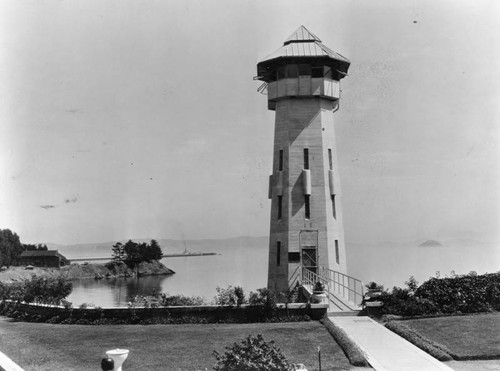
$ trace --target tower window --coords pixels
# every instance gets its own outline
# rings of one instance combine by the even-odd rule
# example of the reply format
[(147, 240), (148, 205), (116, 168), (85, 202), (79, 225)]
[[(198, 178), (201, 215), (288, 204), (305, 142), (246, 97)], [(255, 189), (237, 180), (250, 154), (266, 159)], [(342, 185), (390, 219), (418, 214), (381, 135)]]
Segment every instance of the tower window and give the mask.
[(297, 78), (298, 76), (298, 65), (292, 64), (286, 66), (286, 77), (289, 78)]
[(331, 195), (332, 206), (333, 212), (333, 218), (336, 219), (336, 206), (335, 195)]
[(332, 170), (333, 168), (332, 150), (330, 149), (328, 149), (328, 153), (329, 165), (329, 169)]
[(299, 75), (302, 76), (311, 76), (311, 65), (309, 64), (299, 64)]
[(283, 196), (278, 196), (278, 219), (281, 219), (282, 217), (282, 202)]
[(277, 79), (281, 79), (285, 78), (285, 66), (282, 66), (277, 68)]
[(282, 171), (283, 169), (283, 149), (280, 149), (279, 152), (279, 171)]
[(309, 169), (309, 150), (308, 148), (304, 148), (303, 152), (304, 154), (304, 169)]
[(321, 66), (319, 67), (312, 67), (312, 77), (315, 78), (322, 78), (323, 76), (323, 67)]
[(279, 241), (277, 241), (277, 258), (276, 262), (277, 266), (280, 266), (281, 260), (281, 242)]
[(338, 240), (335, 240), (335, 248), (336, 262), (337, 264), (341, 264), (338, 262), (340, 262), (339, 255), (339, 251)]
[(304, 195), (305, 214), (305, 218), (308, 219), (310, 219), (310, 195)]

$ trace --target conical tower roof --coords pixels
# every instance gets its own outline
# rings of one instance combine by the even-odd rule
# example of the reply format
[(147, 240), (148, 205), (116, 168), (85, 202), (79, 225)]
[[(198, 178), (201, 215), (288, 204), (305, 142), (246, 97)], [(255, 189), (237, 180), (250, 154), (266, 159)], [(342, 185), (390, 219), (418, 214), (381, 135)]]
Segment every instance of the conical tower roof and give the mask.
[(321, 42), (321, 40), (316, 36), (310, 32), (307, 28), (302, 25), (295, 31), (295, 32), (291, 34), (285, 42), (284, 45), (286, 45), (293, 42), (315, 42), (313, 41)]
[(276, 65), (283, 64), (292, 60), (300, 60), (321, 58), (325, 60), (325, 65), (329, 65), (341, 72), (346, 74), (350, 64), (350, 60), (324, 45), (318, 37), (311, 32), (304, 26), (301, 26), (287, 38), (282, 47), (271, 54), (265, 57), (262, 61), (258, 63), (258, 72), (261, 77), (262, 73)]

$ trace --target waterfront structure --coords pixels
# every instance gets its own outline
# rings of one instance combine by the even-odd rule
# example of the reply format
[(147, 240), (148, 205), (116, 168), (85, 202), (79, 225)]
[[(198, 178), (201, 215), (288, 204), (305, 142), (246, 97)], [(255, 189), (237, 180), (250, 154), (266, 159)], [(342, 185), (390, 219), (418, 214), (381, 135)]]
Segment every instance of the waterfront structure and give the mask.
[(259, 90), (267, 93), (269, 110), (275, 111), (275, 127), (273, 157), (273, 169), (269, 184), (269, 196), (271, 200), (271, 212), (269, 250), (268, 288), (277, 292), (286, 291), (300, 279), (301, 268), (318, 275), (320, 267), (346, 274), (346, 260), (341, 203), (341, 195), (336, 152), (333, 113), (339, 108), (340, 90), (340, 80), (346, 76), (350, 63), (348, 59), (322, 44), (321, 40), (302, 25), (287, 39), (282, 47), (258, 63), (256, 79), (265, 82)]
[(20, 256), (21, 260), (24, 265), (30, 265), (42, 267), (54, 267), (59, 268), (62, 266), (69, 265), (70, 261), (56, 250), (34, 250), (32, 251), (23, 251)]

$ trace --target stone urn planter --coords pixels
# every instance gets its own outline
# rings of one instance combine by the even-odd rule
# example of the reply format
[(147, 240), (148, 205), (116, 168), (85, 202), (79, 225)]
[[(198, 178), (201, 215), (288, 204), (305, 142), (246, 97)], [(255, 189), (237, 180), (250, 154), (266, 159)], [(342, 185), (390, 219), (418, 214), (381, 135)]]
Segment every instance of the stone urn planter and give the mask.
[(328, 298), (325, 292), (325, 288), (323, 284), (320, 282), (316, 282), (315, 286), (314, 286), (312, 295), (311, 296), (310, 301), (313, 303), (328, 303)]

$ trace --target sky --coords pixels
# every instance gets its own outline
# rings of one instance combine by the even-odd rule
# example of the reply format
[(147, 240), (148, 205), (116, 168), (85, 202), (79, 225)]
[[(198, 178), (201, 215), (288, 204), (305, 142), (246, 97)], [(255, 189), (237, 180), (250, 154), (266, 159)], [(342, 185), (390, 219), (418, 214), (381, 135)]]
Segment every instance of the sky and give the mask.
[(130, 238), (222, 238), (238, 236), (266, 236), (269, 232), (270, 202), (267, 198), (268, 177), (271, 172), (274, 112), (267, 110), (266, 96), (257, 93), (256, 63), (281, 46), (288, 36), (303, 24), (326, 45), (351, 60), (349, 76), (342, 80), (342, 98), (335, 119), (346, 240), (358, 243), (428, 239), (471, 238), (483, 241), (500, 241), (500, 84), (500, 3), (496, 1), (359, 0), (347, 1), (212, 1), (52, 0), (22, 1), (7, 0), (0, 3), (0, 228), (14, 230), (24, 243), (53, 243), (66, 244), (122, 240)]

